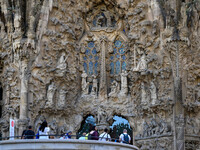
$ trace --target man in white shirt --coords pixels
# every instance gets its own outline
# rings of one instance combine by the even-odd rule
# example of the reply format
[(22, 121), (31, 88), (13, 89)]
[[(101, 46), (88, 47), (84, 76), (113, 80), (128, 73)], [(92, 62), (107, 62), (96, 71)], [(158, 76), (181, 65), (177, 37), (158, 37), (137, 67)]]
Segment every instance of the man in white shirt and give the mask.
[(109, 134), (108, 133), (108, 129), (106, 127), (104, 130), (104, 134), (103, 132), (99, 137), (99, 141), (111, 141), (111, 138)]
[(119, 139), (120, 143), (123, 143), (130, 144), (131, 140), (130, 136), (127, 134), (127, 130), (125, 128), (123, 131), (123, 134), (121, 134)]

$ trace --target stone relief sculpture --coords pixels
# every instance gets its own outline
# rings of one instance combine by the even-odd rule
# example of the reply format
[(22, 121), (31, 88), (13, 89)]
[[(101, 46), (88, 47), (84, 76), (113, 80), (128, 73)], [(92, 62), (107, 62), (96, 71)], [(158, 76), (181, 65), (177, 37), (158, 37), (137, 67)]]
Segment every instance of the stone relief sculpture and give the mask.
[(88, 90), (89, 87), (89, 83), (87, 81), (87, 74), (84, 70), (81, 76), (82, 78), (81, 86), (82, 90), (82, 95), (87, 95), (88, 93), (89, 88)]
[(157, 103), (157, 92), (156, 87), (153, 81), (150, 82), (150, 86), (151, 100), (151, 104), (154, 105)]
[(132, 71), (136, 71), (143, 72), (147, 70), (147, 63), (145, 54), (143, 54), (138, 63), (136, 67), (132, 69), (134, 70)]
[(171, 134), (171, 129), (166, 122), (162, 119), (161, 118), (160, 122), (158, 122), (153, 118), (152, 117), (149, 123), (148, 123), (145, 121), (144, 120), (142, 132), (137, 135), (136, 138), (142, 139), (148, 137), (157, 137), (163, 135), (167, 135)]
[(53, 103), (54, 96), (56, 89), (56, 87), (54, 82), (53, 82), (49, 85), (47, 93), (47, 100), (45, 108), (46, 107), (52, 107)]
[(66, 61), (68, 57), (68, 55), (67, 57), (64, 51), (59, 59), (58, 63), (57, 64), (56, 70), (57, 68), (56, 72), (58, 77), (59, 76), (61, 76), (59, 77), (64, 76), (64, 74), (66, 71), (67, 66)]
[(93, 77), (93, 81), (92, 88), (91, 95), (97, 95), (98, 90), (97, 92), (98, 85), (98, 81), (96, 75), (91, 76)]
[(120, 92), (120, 88), (118, 82), (114, 80), (111, 85), (111, 92), (109, 93), (109, 97), (117, 97), (118, 93)]
[(143, 105), (147, 105), (148, 104), (148, 100), (146, 91), (145, 86), (143, 81), (141, 84), (141, 104)]
[(66, 91), (65, 87), (62, 87), (59, 91), (59, 96), (58, 103), (58, 107), (61, 108), (65, 106), (66, 96), (67, 91)]
[(128, 74), (127, 71), (122, 70), (121, 77), (121, 88), (120, 95), (127, 95), (128, 91), (128, 85), (127, 78)]

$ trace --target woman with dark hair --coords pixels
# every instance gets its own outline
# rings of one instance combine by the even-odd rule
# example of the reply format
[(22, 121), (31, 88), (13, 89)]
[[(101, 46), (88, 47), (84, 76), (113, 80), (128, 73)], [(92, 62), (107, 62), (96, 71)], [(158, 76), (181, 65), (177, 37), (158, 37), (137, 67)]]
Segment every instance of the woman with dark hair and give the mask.
[(99, 134), (96, 126), (94, 126), (93, 125), (92, 130), (89, 135), (88, 139), (91, 140), (98, 140), (99, 138)]
[(48, 126), (47, 128), (48, 123), (47, 125), (46, 119), (41, 125), (39, 129), (39, 139), (49, 139), (48, 133), (50, 130)]

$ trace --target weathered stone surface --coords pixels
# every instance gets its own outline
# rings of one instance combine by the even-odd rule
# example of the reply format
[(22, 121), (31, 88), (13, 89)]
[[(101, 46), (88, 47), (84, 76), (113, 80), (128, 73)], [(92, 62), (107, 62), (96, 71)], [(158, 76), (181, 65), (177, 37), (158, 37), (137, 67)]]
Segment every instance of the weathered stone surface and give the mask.
[(200, 128), (199, 112), (200, 106), (200, 29), (199, 24), (200, 4), (198, 0), (189, 1), (159, 0), (65, 0), (12, 1), (0, 0), (0, 80), (3, 91), (3, 98), (1, 103), (2, 109), (2, 116), (0, 120), (0, 128), (3, 136), (9, 136), (8, 122), (11, 117), (17, 121), (16, 134), (21, 135), (22, 130), (29, 124), (33, 125), (35, 132), (43, 120), (49, 122), (53, 133), (60, 134), (70, 130), (76, 133), (80, 128), (82, 122), (86, 116), (93, 115), (99, 128), (111, 125), (113, 116), (118, 115), (126, 118), (133, 129), (133, 142), (142, 149), (190, 149), (199, 144)]

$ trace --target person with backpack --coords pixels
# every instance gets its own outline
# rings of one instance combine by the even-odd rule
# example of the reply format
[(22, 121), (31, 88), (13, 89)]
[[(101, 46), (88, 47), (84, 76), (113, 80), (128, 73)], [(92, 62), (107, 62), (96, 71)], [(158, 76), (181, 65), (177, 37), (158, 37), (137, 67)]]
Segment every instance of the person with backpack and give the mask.
[(103, 132), (99, 137), (99, 141), (111, 141), (111, 138), (109, 134), (108, 133), (108, 129), (106, 127), (104, 130), (104, 134)]
[(119, 139), (120, 143), (123, 143), (130, 144), (131, 140), (130, 136), (127, 134), (127, 130), (125, 129), (124, 129), (122, 134), (121, 134)]

